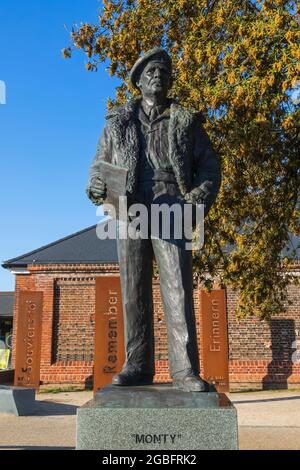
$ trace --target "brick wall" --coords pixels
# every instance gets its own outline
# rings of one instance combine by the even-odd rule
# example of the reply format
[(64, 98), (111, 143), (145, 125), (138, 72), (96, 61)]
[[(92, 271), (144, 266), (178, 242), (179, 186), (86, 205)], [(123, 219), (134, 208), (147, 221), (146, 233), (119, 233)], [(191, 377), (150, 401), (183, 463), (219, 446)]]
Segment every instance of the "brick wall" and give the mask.
[[(13, 347), (15, 343), (18, 321), (18, 293), (22, 290), (34, 290), (43, 291), (44, 295), (41, 347), (41, 372), (40, 379), (43, 384), (91, 384), (93, 371), (93, 340), (95, 301), (95, 280), (98, 275), (118, 274), (118, 266), (114, 264), (92, 265), (59, 265), (33, 266), (29, 267), (30, 274), (16, 276), (16, 298), (14, 316), (14, 326)], [(293, 303), (287, 313), (271, 320), (270, 324), (251, 318), (239, 321), (235, 315), (237, 297), (231, 288), (227, 288), (227, 298), (230, 384), (232, 389), (243, 388), (265, 388), (277, 386), (283, 387), (300, 386), (300, 365), (292, 363), (293, 346), (300, 330), (300, 312), (299, 287), (289, 286), (289, 296)], [(156, 367), (156, 375), (155, 380), (161, 382), (170, 380), (167, 353), (167, 333), (161, 300), (158, 280), (154, 280), (153, 285), (156, 347), (155, 351)], [(195, 286), (194, 299), (198, 338), (200, 343), (199, 300), (199, 286)]]
[[(77, 383), (90, 385), (92, 380), (93, 366), (91, 351), (93, 350), (93, 328), (95, 304), (95, 280), (96, 276), (114, 273), (118, 272), (118, 268), (115, 264), (110, 265), (60, 265), (30, 266), (28, 270), (30, 274), (16, 276), (16, 300), (20, 290), (35, 290), (44, 292), (41, 347), (41, 358), (40, 379), (42, 384), (54, 383), (59, 384)], [(18, 318), (18, 299), (15, 305), (13, 343), (14, 345), (17, 332)], [(77, 339), (81, 337), (81, 344)]]
[(80, 279), (76, 278), (59, 279), (55, 280), (54, 291), (53, 335), (52, 342), (52, 363), (61, 362), (82, 361), (90, 363), (93, 361), (94, 344), (95, 308), (95, 278)]
[(300, 305), (299, 286), (290, 285), (288, 291), (288, 297), (292, 304), (288, 308), (287, 312), (271, 318), (270, 322), (262, 321), (256, 318), (237, 319), (235, 313), (237, 296), (231, 288), (227, 288), (228, 333), (229, 345), (229, 365), (231, 389), (252, 388), (295, 388), (300, 386), (300, 361), (296, 360), (297, 339), (300, 346)]

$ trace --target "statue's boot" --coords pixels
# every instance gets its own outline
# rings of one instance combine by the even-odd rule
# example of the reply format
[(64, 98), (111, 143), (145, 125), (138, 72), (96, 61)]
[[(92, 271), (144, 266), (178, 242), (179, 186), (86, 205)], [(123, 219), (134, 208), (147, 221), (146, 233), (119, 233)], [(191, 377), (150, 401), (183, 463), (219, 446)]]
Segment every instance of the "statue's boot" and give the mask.
[(153, 383), (153, 375), (148, 374), (144, 374), (140, 372), (123, 369), (121, 373), (114, 375), (112, 380), (112, 384), (118, 386), (134, 386), (149, 385)]
[(179, 390), (185, 391), (188, 392), (208, 392), (209, 390), (209, 384), (200, 377), (192, 372), (189, 371), (189, 372), (173, 376), (173, 387)]

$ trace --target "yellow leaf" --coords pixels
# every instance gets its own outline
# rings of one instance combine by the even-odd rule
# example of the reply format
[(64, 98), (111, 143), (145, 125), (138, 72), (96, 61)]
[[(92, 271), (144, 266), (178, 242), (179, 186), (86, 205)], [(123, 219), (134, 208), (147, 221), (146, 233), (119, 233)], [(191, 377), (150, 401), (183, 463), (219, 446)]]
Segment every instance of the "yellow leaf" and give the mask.
[(232, 85), (233, 84), (235, 83), (236, 79), (235, 73), (233, 71), (229, 73), (227, 77), (228, 83)]

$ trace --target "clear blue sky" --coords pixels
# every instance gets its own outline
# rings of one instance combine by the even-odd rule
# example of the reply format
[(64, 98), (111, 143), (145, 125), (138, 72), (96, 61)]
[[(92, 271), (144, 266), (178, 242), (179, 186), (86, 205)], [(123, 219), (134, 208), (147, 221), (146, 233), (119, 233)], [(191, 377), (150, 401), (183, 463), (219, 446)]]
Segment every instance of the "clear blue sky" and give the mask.
[[(15, 257), (94, 224), (99, 220), (95, 208), (84, 194), (89, 168), (104, 121), (107, 96), (113, 96), (117, 80), (111, 78), (102, 65), (97, 73), (87, 72), (84, 67), (86, 58), (81, 51), (76, 51), (71, 60), (62, 59), (61, 48), (69, 45), (69, 37), (64, 25), (71, 29), (73, 23), (82, 21), (97, 22), (97, 12), (102, 3), (97, 0), (0, 0), (0, 79), (6, 83), (6, 105), (0, 105), (0, 215), (1, 219), (0, 242), (0, 262)], [(14, 290), (14, 276), (0, 267), (0, 291)]]

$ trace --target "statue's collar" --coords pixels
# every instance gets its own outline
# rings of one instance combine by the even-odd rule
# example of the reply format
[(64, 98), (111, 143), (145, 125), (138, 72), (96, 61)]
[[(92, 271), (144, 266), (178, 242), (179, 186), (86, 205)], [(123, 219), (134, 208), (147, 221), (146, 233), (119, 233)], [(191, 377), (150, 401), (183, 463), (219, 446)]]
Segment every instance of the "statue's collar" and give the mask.
[(133, 118), (137, 118), (138, 111), (138, 107), (140, 103), (141, 99), (136, 99), (138, 100), (131, 100), (127, 102), (123, 105), (113, 108), (109, 111), (108, 112), (106, 116), (106, 119), (119, 118), (126, 120)]
[[(138, 119), (138, 113), (139, 107), (141, 103), (141, 98), (137, 99), (133, 99), (129, 101), (123, 105), (113, 108), (106, 114), (106, 119), (113, 119), (115, 118), (122, 121), (127, 121), (133, 119)], [(170, 107), (170, 115), (177, 115), (185, 120), (192, 121), (197, 117), (200, 117), (200, 121), (205, 122), (202, 114), (195, 110), (182, 107), (179, 103), (174, 100), (169, 99), (169, 103)]]

